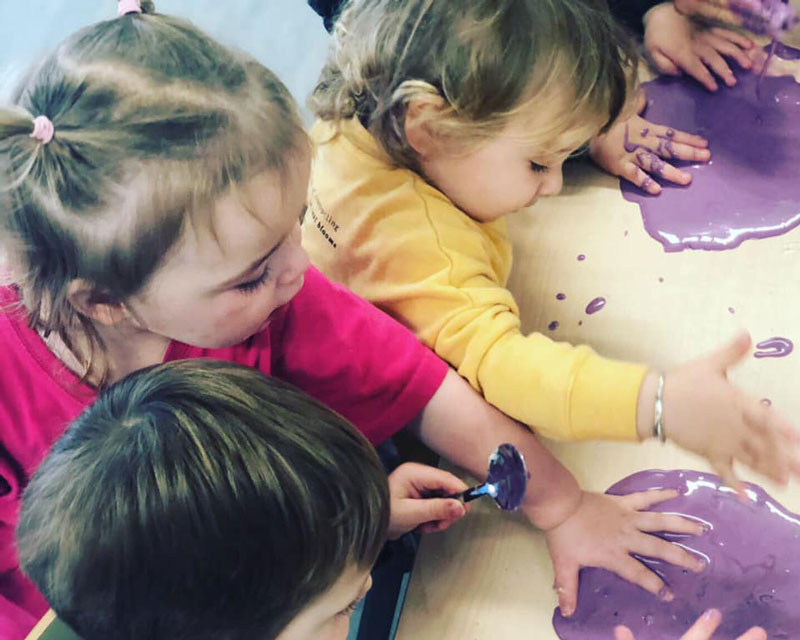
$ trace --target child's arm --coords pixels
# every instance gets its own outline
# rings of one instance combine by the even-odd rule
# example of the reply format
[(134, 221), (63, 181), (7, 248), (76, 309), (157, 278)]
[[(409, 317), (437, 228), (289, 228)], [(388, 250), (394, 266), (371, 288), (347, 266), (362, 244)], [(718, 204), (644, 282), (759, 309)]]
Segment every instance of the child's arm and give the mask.
[(645, 533), (665, 530), (699, 535), (704, 530), (698, 523), (673, 515), (641, 511), (651, 505), (676, 496), (674, 491), (654, 491), (619, 497), (582, 492), (573, 477), (538, 441), (534, 435), (489, 405), (451, 370), (413, 428), (423, 441), (434, 450), (479, 478), (485, 478), (488, 457), (500, 442), (511, 442), (523, 453), (531, 476), (522, 510), (533, 525), (546, 531), (562, 614), (569, 616), (575, 609), (577, 599), (578, 573), (581, 566), (596, 566), (605, 568), (665, 599), (671, 598), (659, 576), (629, 554), (635, 554), (656, 558), (696, 571), (703, 568), (698, 559), (680, 547)]

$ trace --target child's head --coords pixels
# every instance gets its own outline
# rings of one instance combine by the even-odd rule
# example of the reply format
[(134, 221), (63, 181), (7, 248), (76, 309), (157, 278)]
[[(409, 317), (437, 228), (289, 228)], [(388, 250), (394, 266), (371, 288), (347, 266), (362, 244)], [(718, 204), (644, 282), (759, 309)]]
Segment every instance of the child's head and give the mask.
[(613, 122), (623, 109), (634, 78), (636, 54), (600, 0), (460, 0), (454, 3), (431, 0), (351, 0), (336, 26), (333, 49), (311, 102), (322, 119), (337, 120), (358, 116), (395, 163), (422, 173), (460, 207), (474, 218), (489, 221), (561, 189), (561, 163), (571, 153)]
[(75, 421), (34, 475), (24, 496), (17, 538), (22, 566), (58, 613), (84, 640), (206, 638), (210, 640), (338, 640), (346, 637), (350, 605), (369, 589), (369, 571), (383, 543), (388, 523), (389, 500), (386, 476), (372, 447), (347, 421), (294, 388), (251, 369), (215, 361), (192, 360), (169, 363), (135, 373), (109, 389)]
[[(258, 332), (272, 311), (298, 292), (308, 261), (300, 245), (297, 223), (305, 204), (309, 146), (291, 95), (270, 71), (246, 55), (229, 50), (182, 20), (154, 13), (151, 2), (143, 2), (144, 13), (134, 13), (90, 26), (74, 34), (25, 78), (8, 109), (0, 109), (0, 169), (3, 186), (0, 205), (0, 250), (8, 260), (32, 326), (43, 334), (55, 333), (88, 371), (93, 363), (100, 380), (109, 363), (103, 363), (103, 328), (129, 333), (146, 332), (204, 347), (228, 346)], [(31, 137), (34, 117), (45, 116), (54, 124), (54, 138), (46, 143)]]

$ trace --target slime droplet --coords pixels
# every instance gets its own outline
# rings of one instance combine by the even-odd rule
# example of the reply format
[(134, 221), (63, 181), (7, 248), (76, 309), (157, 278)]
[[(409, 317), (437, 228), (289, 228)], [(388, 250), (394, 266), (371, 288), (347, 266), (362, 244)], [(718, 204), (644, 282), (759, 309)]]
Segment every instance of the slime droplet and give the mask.
[(551, 332), (552, 331), (556, 330), (559, 326), (559, 322), (557, 321), (553, 321), (549, 323), (548, 328)]
[(780, 357), (784, 357), (789, 355), (793, 350), (793, 342), (787, 338), (779, 337), (774, 337), (758, 343), (756, 346), (757, 351), (753, 354), (757, 358)]
[(603, 309), (606, 304), (606, 299), (603, 297), (597, 297), (589, 302), (585, 310), (585, 313), (590, 315), (595, 313)]

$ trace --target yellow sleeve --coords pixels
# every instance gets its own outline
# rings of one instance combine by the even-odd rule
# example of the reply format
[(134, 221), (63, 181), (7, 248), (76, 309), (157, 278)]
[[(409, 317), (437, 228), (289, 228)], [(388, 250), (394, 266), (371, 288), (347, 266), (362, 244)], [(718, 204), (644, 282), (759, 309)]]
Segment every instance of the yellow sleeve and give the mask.
[[(475, 387), (493, 405), (547, 437), (557, 439), (608, 439), (635, 440), (637, 396), (646, 370), (642, 366), (602, 358), (586, 346), (557, 343), (538, 333), (522, 335), (516, 301), (505, 286), (499, 265), (493, 264), (479, 223), (464, 216), (448, 200), (420, 181), (393, 187), (389, 179), (382, 188), (362, 193), (355, 187), (342, 196), (359, 214), (346, 215), (343, 209), (320, 202), (318, 193), (311, 195), (313, 218), (304, 229), (304, 243), (314, 261), (324, 272), (404, 323)], [(326, 216), (338, 220), (325, 238), (320, 232), (319, 221)]]

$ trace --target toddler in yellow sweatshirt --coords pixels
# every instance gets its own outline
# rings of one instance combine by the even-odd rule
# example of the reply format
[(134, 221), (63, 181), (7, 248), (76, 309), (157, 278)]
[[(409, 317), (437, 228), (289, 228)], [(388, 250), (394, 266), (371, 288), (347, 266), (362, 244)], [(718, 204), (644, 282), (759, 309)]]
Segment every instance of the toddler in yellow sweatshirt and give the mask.
[(592, 0), (405, 0), (352, 0), (336, 24), (331, 54), (311, 101), (319, 120), (312, 130), (316, 148), (303, 241), (317, 267), (407, 325), (499, 409), (549, 438), (632, 440), (668, 436), (680, 446), (705, 456), (725, 480), (739, 488), (732, 464), (739, 461), (776, 480), (785, 481), (798, 470), (795, 430), (776, 413), (730, 385), (725, 372), (748, 352), (750, 339), (744, 334), (711, 355), (661, 373), (640, 365), (602, 358), (588, 347), (557, 343), (539, 333), (522, 334), (517, 304), (506, 286), (512, 259), (504, 216), (561, 190), (563, 160), (585, 144), (601, 167), (629, 152), (635, 171), (620, 171), (644, 189), (653, 188), (648, 172), (660, 166), (659, 177), (685, 182), (676, 168), (665, 172), (661, 156), (701, 161), (710, 157), (704, 139), (648, 122), (632, 113), (635, 55), (605, 10)]

